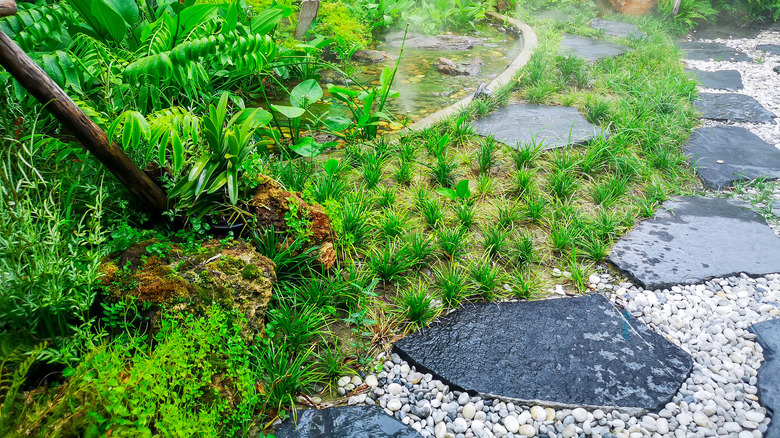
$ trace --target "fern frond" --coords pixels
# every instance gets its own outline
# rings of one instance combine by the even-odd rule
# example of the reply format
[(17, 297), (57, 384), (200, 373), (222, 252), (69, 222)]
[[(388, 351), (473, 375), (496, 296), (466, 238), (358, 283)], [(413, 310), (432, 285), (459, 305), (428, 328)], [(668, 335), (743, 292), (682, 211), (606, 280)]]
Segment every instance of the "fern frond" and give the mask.
[(18, 3), (18, 14), (0, 19), (0, 30), (16, 41), (24, 51), (30, 52), (38, 50), (49, 51), (67, 44), (70, 38), (66, 27), (77, 24), (77, 19), (69, 5), (65, 3), (51, 4), (52, 5), (42, 4)]

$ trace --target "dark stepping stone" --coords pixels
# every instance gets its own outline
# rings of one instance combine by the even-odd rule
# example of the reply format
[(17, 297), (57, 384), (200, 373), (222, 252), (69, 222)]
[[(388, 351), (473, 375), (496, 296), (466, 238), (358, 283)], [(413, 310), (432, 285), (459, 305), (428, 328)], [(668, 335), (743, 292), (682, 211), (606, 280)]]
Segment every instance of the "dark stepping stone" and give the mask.
[(524, 404), (542, 404), (561, 407), (575, 405), (608, 408), (618, 407), (636, 412), (660, 410), (671, 399), (691, 370), (692, 360), (687, 353), (630, 316), (629, 312), (617, 310), (603, 295), (594, 294), (582, 297), (507, 303), (482, 303), (465, 306), (441, 318), (426, 329), (415, 333), (396, 343), (394, 349), (405, 359), (445, 381), (452, 387), (485, 396), (506, 398)]
[(774, 67), (773, 70), (775, 73), (780, 74), (780, 65), (778, 65)]
[(745, 128), (732, 126), (718, 126), (698, 129), (689, 140), (685, 148), (690, 161), (695, 167), (706, 188), (716, 190), (731, 187), (737, 181), (749, 180), (765, 177), (772, 179), (780, 178), (780, 150), (766, 143), (762, 139)]
[(708, 60), (712, 59), (716, 61), (751, 61), (751, 58), (743, 52), (734, 49), (720, 43), (706, 42), (681, 42), (677, 46), (684, 51), (687, 59), (696, 60)]
[(647, 34), (639, 29), (636, 25), (629, 23), (619, 21), (599, 19), (600, 18), (594, 18), (590, 23), (591, 28), (604, 31), (606, 35), (625, 38), (631, 38), (640, 39), (647, 38)]
[(276, 438), (422, 438), (418, 432), (394, 418), (387, 415), (383, 409), (377, 406), (344, 406), (342, 407), (334, 407), (321, 410), (311, 409), (302, 412), (298, 417), (297, 427), (292, 418), (285, 421), (275, 434)]
[(758, 371), (758, 394), (761, 402), (773, 419), (764, 435), (765, 438), (780, 438), (780, 401), (780, 319), (774, 319), (753, 325), (748, 330), (757, 335), (757, 341), (763, 349), (764, 362)]
[(712, 72), (695, 69), (686, 70), (691, 73), (696, 80), (701, 83), (702, 86), (708, 88), (732, 91), (737, 91), (744, 88), (740, 73), (736, 70), (721, 70)]
[(757, 45), (755, 49), (759, 50), (775, 55), (780, 55), (780, 45), (774, 44), (765, 44), (761, 45)]
[(543, 143), (545, 149), (557, 148), (575, 144), (584, 144), (599, 135), (599, 128), (587, 121), (575, 108), (559, 106), (550, 106), (530, 104), (513, 104), (502, 107), (486, 116), (475, 120), (472, 124), (475, 133), (484, 136), (492, 135), (498, 141), (512, 147), (518, 147), (529, 144), (533, 141), (537, 143)]
[(738, 27), (718, 25), (702, 25), (697, 30), (692, 33), (692, 36), (699, 39), (755, 39), (761, 31), (761, 28), (749, 27)]
[(766, 110), (757, 100), (750, 96), (732, 93), (700, 93), (698, 100), (694, 101), (694, 105), (701, 114), (703, 118), (721, 121), (747, 122), (754, 123), (770, 123), (774, 124), (776, 115), (770, 111)]
[(748, 209), (745, 204), (732, 199), (716, 198), (686, 197), (665, 202), (652, 219), (640, 223), (627, 235), (615, 244), (608, 259), (633, 282), (647, 289), (660, 289), (679, 284), (697, 284), (716, 277), (728, 277), (743, 272), (752, 276), (780, 272), (780, 241), (760, 215)]
[(569, 53), (582, 58), (590, 62), (594, 62), (602, 58), (622, 55), (631, 50), (629, 47), (622, 45), (601, 40), (574, 35), (566, 34), (560, 44), (562, 52)]

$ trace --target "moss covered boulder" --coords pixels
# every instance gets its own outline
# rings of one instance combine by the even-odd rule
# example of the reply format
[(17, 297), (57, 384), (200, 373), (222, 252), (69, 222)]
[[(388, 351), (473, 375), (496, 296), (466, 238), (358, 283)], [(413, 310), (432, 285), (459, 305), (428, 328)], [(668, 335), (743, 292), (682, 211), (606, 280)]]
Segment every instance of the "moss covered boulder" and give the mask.
[(176, 243), (150, 240), (134, 245), (106, 260), (101, 267), (103, 274), (102, 283), (107, 294), (107, 302), (135, 301), (150, 320), (152, 330), (156, 329), (160, 311), (163, 307), (180, 311), (198, 312), (206, 306), (217, 303), (225, 308), (240, 311), (246, 318), (245, 334), (263, 331), (266, 308), (271, 298), (273, 284), (276, 280), (274, 263), (245, 242), (232, 240), (211, 240), (202, 242), (198, 248), (190, 249)]

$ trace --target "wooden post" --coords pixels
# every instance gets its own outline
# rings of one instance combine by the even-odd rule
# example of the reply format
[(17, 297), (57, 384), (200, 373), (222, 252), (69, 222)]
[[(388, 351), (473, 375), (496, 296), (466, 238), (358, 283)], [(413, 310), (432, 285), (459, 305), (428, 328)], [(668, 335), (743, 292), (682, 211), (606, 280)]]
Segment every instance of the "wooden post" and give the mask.
[(303, 38), (305, 34), (310, 28), (313, 21), (317, 16), (319, 5), (319, 0), (303, 0), (300, 9), (298, 26), (296, 31), (295, 38), (299, 40)]
[(17, 7), (14, 0), (0, 0), (0, 17), (4, 17), (8, 16), (15, 15), (17, 11)]
[[(168, 199), (164, 190), (155, 184), (122, 150), (108, 139), (106, 133), (80, 109), (58, 85), (25, 53), (4, 33), (0, 31), (0, 64), (26, 89), (59, 121), (107, 168), (137, 197), (152, 214), (159, 215), (168, 209)], [(5, 5), (8, 0), (0, 0)]]
[(682, 0), (675, 0), (674, 4), (673, 5), (672, 15), (675, 17), (678, 15)]

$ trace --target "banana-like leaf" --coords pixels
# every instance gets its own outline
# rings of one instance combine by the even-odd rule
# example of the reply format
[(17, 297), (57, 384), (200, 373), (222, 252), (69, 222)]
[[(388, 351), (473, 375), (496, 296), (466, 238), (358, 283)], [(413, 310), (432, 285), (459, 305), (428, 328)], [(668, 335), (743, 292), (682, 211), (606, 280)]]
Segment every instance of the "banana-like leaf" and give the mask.
[(253, 33), (261, 35), (265, 35), (271, 32), (282, 19), (292, 14), (292, 9), (288, 7), (280, 5), (276, 5), (265, 10), (253, 18), (250, 24), (250, 28)]

